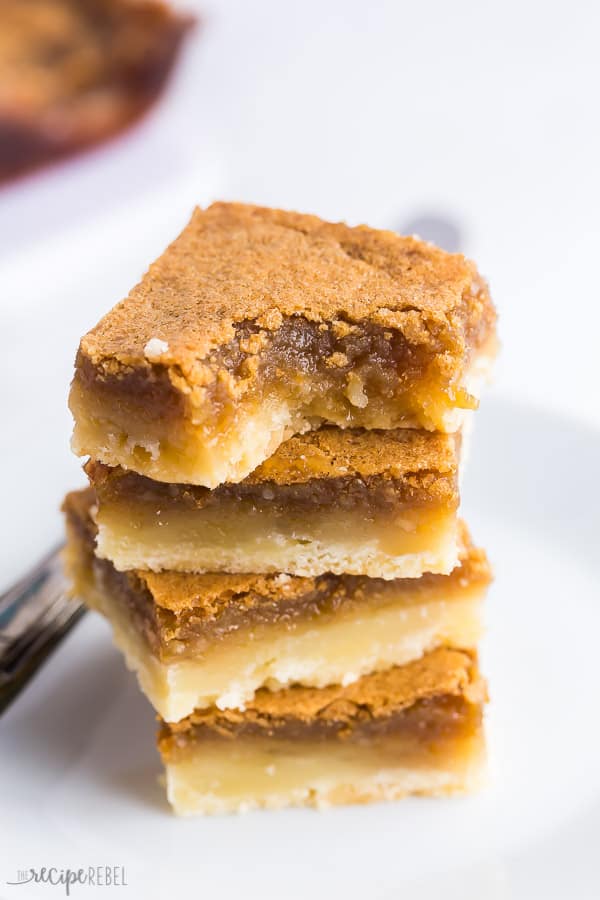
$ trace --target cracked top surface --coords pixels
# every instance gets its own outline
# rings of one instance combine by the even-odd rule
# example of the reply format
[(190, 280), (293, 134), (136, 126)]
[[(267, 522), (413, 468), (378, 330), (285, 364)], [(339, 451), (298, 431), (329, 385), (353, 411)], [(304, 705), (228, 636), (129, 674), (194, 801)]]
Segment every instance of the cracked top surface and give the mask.
[(455, 434), (449, 435), (411, 429), (371, 430), (323, 427), (312, 432), (292, 437), (279, 446), (278, 450), (247, 477), (247, 483), (274, 482), (278, 484), (303, 483), (314, 478), (337, 478), (346, 476), (365, 477), (383, 474), (391, 478), (405, 476), (409, 473), (430, 471), (440, 474), (457, 473), (460, 439)]
[(318, 217), (234, 203), (215, 203), (206, 210), (196, 209), (188, 226), (148, 271), (140, 283), (81, 340), (81, 352), (96, 365), (111, 360), (127, 367), (154, 364), (177, 366), (191, 384), (206, 380), (206, 371), (200, 364), (211, 352), (234, 339), (237, 324), (249, 321), (268, 331), (277, 331), (285, 317), (297, 316), (341, 330), (358, 321), (401, 331), (408, 343), (426, 347), (429, 343), (459, 356), (494, 317), (486, 286), (472, 263), (461, 255), (446, 253), (425, 242), (391, 232), (324, 222)]
[(297, 685), (276, 692), (260, 689), (244, 710), (234, 709), (219, 710), (214, 707), (194, 711), (190, 716), (176, 723), (169, 723), (168, 728), (171, 733), (184, 733), (198, 725), (204, 725), (227, 734), (235, 730), (236, 726), (249, 723), (264, 729), (265, 733), (290, 719), (307, 724), (317, 721), (351, 724), (358, 719), (386, 718), (419, 701), (441, 696), (461, 696), (472, 702), (483, 702), (486, 696), (485, 685), (478, 675), (475, 653), (447, 648), (439, 648), (408, 664), (365, 676), (347, 686), (334, 685), (323, 688), (311, 688)]

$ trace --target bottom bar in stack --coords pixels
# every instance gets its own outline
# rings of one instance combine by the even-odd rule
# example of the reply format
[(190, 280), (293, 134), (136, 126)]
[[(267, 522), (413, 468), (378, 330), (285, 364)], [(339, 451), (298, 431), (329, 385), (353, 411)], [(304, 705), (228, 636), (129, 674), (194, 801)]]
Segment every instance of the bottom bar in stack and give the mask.
[(202, 709), (176, 724), (163, 723), (159, 735), (159, 748), (166, 767), (168, 799), (178, 814), (215, 813), (290, 806), (325, 806), (395, 799), (414, 794), (436, 795), (467, 791), (477, 787), (484, 759), (482, 712), (486, 696), (485, 682), (479, 677), (475, 654), (442, 647), (409, 664), (363, 677), (351, 685), (314, 689), (297, 686), (274, 692), (262, 688), (244, 710)]

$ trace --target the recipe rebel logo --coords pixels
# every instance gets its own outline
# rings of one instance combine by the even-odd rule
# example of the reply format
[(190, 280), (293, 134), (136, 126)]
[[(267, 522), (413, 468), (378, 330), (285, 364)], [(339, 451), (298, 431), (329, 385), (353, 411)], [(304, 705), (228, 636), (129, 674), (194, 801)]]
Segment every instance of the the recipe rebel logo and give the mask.
[(50, 867), (19, 869), (16, 874), (16, 879), (7, 881), (7, 885), (16, 886), (30, 884), (45, 885), (64, 888), (65, 896), (69, 897), (73, 888), (79, 885), (90, 887), (128, 887), (125, 866), (103, 866), (83, 867), (75, 869), (67, 868)]

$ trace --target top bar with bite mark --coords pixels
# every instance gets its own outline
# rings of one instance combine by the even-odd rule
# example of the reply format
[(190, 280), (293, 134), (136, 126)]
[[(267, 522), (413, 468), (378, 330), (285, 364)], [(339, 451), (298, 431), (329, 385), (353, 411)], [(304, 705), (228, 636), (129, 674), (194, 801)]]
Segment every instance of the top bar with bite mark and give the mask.
[(196, 210), (189, 224), (127, 297), (81, 340), (70, 398), (75, 424), (73, 444), (76, 453), (159, 480), (215, 487), (226, 481), (239, 482), (274, 452), (283, 440), (326, 423), (352, 428), (383, 429), (415, 427), (452, 432), (462, 423), (461, 410), (475, 408), (477, 384), (495, 350), (495, 314), (486, 286), (471, 262), (416, 239), (370, 228), (327, 223), (316, 217), (240, 204), (217, 203), (205, 210)]

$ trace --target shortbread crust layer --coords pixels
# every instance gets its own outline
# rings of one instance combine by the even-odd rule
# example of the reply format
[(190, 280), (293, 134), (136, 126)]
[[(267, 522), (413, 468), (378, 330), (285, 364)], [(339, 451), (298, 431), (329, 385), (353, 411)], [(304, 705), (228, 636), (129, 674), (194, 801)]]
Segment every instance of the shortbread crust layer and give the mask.
[(89, 515), (92, 491), (69, 494), (65, 504), (68, 528), (67, 567), (77, 594), (110, 621), (116, 643), (137, 675), (144, 692), (165, 720), (178, 721), (194, 709), (214, 705), (221, 708), (243, 707), (264, 684), (276, 690), (295, 682), (319, 688), (334, 683), (349, 683), (367, 673), (408, 662), (441, 645), (474, 647), (481, 633), (483, 598), (491, 577), (485, 554), (472, 546), (464, 529), (460, 565), (448, 576), (427, 575), (417, 579), (386, 580), (328, 574), (315, 578), (251, 575), (187, 575), (175, 573), (118, 572), (110, 562), (94, 557), (94, 524)]
[(265, 573), (285, 572), (306, 577), (327, 572), (389, 578), (418, 577), (424, 572), (449, 573), (457, 563), (457, 530), (459, 437), (408, 429), (389, 431), (345, 430), (327, 427), (286, 441), (275, 454), (241, 483), (222, 485), (212, 491), (199, 486), (163, 484), (125, 470), (90, 462), (85, 468), (97, 493), (98, 555), (111, 560), (119, 570), (141, 569), (194, 572)]
[(319, 690), (295, 686), (279, 692), (260, 690), (246, 710), (198, 710), (181, 722), (161, 725), (159, 748), (166, 767), (168, 798), (178, 814), (215, 813), (297, 805), (320, 806), (398, 798), (410, 794), (442, 794), (469, 790), (477, 786), (484, 757), (482, 714), (487, 693), (472, 653), (441, 648), (412, 663), (367, 676), (347, 687), (333, 686)]
[(196, 212), (188, 226), (123, 302), (116, 307), (81, 341), (69, 403), (75, 419), (74, 450), (112, 466), (119, 465), (157, 480), (214, 486), (242, 480), (290, 436), (329, 422), (340, 427), (391, 428), (416, 426), (451, 432), (459, 426), (458, 410), (476, 407), (475, 388), (478, 372), (494, 354), (495, 314), (486, 287), (472, 264), (461, 256), (448, 254), (419, 240), (373, 229), (326, 223), (315, 217), (223, 202)]

